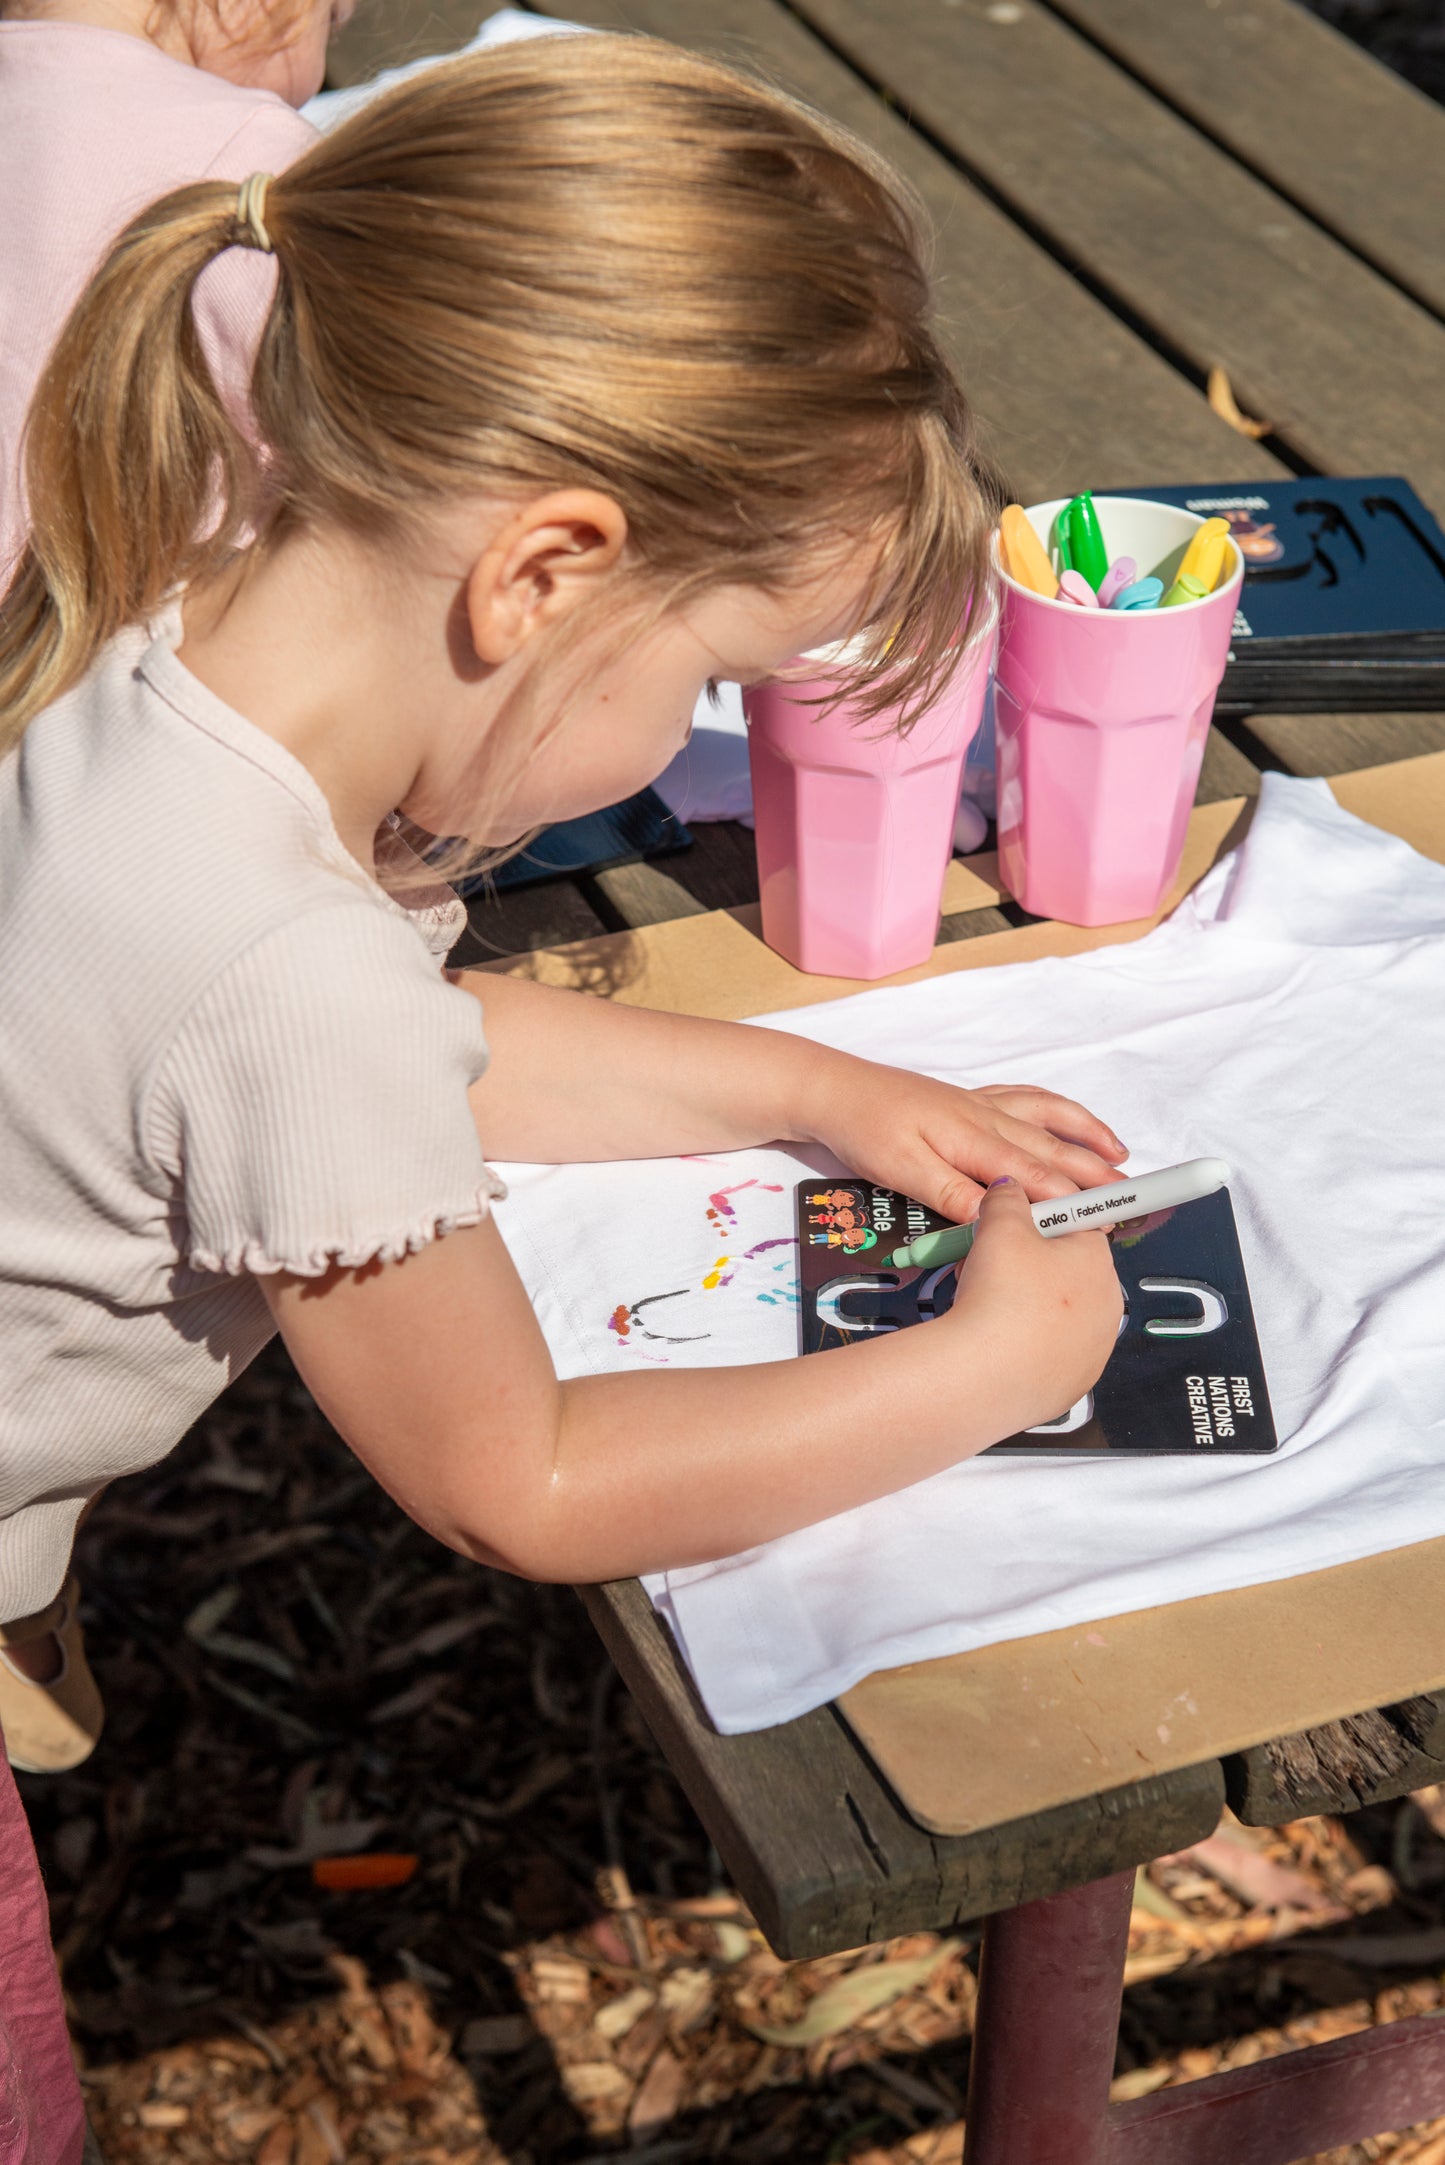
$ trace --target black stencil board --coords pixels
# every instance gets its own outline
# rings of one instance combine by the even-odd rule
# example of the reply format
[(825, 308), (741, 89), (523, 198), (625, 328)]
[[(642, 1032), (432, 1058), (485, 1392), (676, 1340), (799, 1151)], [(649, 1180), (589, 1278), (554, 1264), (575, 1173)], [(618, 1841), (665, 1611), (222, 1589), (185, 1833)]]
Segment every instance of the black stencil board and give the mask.
[(1227, 520), (1245, 561), (1245, 578), (1235, 630), (1236, 654), (1244, 660), (1252, 640), (1257, 651), (1276, 642), (1323, 642), (1322, 653), (1341, 640), (1358, 653), (1408, 653), (1412, 641), (1445, 638), (1445, 533), (1408, 482), (1398, 475), (1280, 481), (1112, 492), (1147, 498)]
[[(1127, 1306), (1114, 1352), (1092, 1394), (1051, 1423), (1013, 1436), (992, 1447), (995, 1452), (1037, 1455), (1208, 1453), (1264, 1454), (1278, 1447), (1241, 1249), (1227, 1189), (1116, 1228), (1110, 1244)], [(795, 1190), (800, 1257), (800, 1329), (803, 1354), (863, 1342), (880, 1331), (912, 1327), (946, 1313), (953, 1303), (959, 1267), (896, 1269), (887, 1261), (894, 1249), (949, 1222), (897, 1192), (845, 1177), (808, 1180)]]

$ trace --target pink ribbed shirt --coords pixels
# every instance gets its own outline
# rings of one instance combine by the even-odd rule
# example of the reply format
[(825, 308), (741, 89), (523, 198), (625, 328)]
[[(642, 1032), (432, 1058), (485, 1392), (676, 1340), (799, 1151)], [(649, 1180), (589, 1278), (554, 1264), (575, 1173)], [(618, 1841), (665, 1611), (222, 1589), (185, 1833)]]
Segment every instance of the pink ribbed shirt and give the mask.
[[(214, 178), (242, 180), (254, 171), (279, 172), (316, 140), (316, 131), (274, 93), (238, 86), (170, 58), (141, 38), (86, 25), (4, 20), (0, 25), (0, 589), (23, 538), (25, 515), (19, 472), (21, 434), (32, 396), (64, 321), (114, 238), (150, 202), (184, 184)], [(197, 282), (197, 319), (205, 347), (225, 391), (233, 397), (245, 392), (254, 351), (274, 287), (275, 265), (257, 252), (230, 250)]]

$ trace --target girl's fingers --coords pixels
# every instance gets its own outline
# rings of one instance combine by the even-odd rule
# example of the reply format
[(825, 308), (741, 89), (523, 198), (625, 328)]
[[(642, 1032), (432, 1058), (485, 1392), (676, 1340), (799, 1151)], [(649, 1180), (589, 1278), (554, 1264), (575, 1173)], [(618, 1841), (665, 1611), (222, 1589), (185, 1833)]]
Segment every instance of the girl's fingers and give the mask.
[(1127, 1147), (1109, 1127), (1079, 1103), (1036, 1086), (1021, 1085), (985, 1086), (972, 1092), (973, 1097), (984, 1099), (1026, 1124), (1041, 1128), (1061, 1141), (1081, 1146), (1108, 1162), (1116, 1162), (1128, 1154)]

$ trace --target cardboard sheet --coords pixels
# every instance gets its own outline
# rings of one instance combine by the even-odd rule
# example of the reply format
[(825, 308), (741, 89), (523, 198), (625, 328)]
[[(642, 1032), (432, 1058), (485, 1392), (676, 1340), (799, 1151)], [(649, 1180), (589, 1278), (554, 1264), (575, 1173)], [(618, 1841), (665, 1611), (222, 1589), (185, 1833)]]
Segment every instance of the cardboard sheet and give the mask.
[[(759, 907), (753, 904), (510, 957), (483, 966), (487, 971), (590, 992), (631, 1004), (722, 1019), (736, 1019), (833, 1000), (870, 989), (867, 981), (803, 974), (761, 942)], [(1104, 928), (1080, 928), (1050, 921), (939, 946), (926, 963), (876, 983), (905, 984), (962, 969), (1068, 953), (1139, 938), (1169, 913), (1222, 853), (1245, 834), (1252, 801), (1231, 798), (1194, 810), (1179, 873), (1164, 906), (1150, 918)], [(996, 856), (987, 853), (950, 864), (943, 897), (944, 914), (996, 904), (1005, 891), (998, 885)], [(1441, 828), (1445, 831), (1445, 754), (1440, 759)]]
[[(965, 1833), (1445, 1685), (1445, 1641), (1438, 1620), (1445, 1579), (1445, 1541), (1433, 1541), (1304, 1577), (1185, 1602), (873, 1675), (846, 1694), (839, 1707), (908, 1810), (933, 1832)], [(843, 979), (806, 977), (761, 945), (755, 909), (719, 912), (507, 960), (490, 967), (670, 1011), (736, 1018), (833, 999), (867, 987)], [(1195, 809), (1175, 890), (1155, 918), (1093, 931), (1049, 922), (941, 946), (927, 963), (889, 983), (1110, 945), (1146, 933), (1245, 832), (1252, 805), (1240, 798)], [(1445, 863), (1445, 752), (1331, 778), (1330, 787), (1345, 808)], [(982, 856), (951, 867), (945, 911), (982, 906), (998, 898), (997, 860)]]
[(839, 1709), (913, 1817), (933, 1832), (960, 1835), (1445, 1685), (1445, 1637), (1439, 1624), (1445, 1588), (1445, 1540), (1436, 1540), (1300, 1577), (1137, 1612), (1098, 1623), (873, 1674), (838, 1701)]

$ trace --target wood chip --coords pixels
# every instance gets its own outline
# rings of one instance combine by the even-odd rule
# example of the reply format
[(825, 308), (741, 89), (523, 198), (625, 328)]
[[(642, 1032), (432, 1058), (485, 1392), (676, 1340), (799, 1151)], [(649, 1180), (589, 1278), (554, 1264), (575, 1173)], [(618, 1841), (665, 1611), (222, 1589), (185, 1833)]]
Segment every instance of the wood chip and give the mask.
[(583, 1964), (570, 1958), (542, 1958), (533, 1964), (530, 1974), (532, 1988), (540, 2000), (584, 2005), (590, 1998), (591, 1988), (590, 1972)]
[(593, 2028), (606, 2040), (613, 2043), (625, 2036), (642, 2016), (655, 2004), (655, 1995), (649, 1988), (639, 1985), (603, 2006), (593, 2018)]

